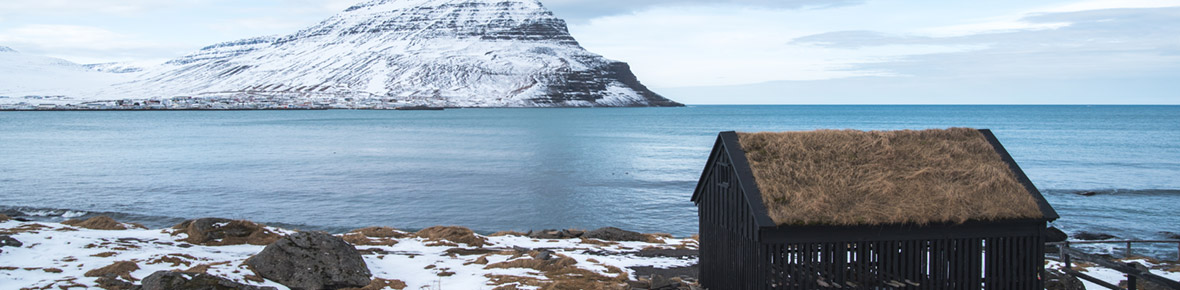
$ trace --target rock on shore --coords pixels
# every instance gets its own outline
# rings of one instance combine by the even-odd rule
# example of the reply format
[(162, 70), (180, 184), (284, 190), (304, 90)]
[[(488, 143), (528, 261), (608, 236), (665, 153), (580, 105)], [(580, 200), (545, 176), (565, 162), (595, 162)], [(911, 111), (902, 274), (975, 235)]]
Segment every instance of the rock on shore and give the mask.
[[(536, 239), (520, 233), (483, 236), (461, 227), (439, 227), (412, 233), (389, 228), (366, 228), (340, 235), (298, 232), (242, 221), (219, 219), (189, 220), (172, 229), (94, 229), (57, 223), (12, 220), (0, 221), (0, 236), (6, 236), (0, 257), (0, 289), (60, 289), (83, 288), (128, 289), (331, 289), (346, 287), (362, 289), (525, 289), (560, 288), (606, 289), (655, 286), (688, 289), (694, 280), (690, 277), (670, 277), (670, 271), (653, 272), (652, 269), (681, 269), (695, 265), (696, 240), (648, 234), (618, 236), (635, 240), (642, 236), (645, 241), (608, 241), (584, 236), (553, 239)], [(299, 272), (302, 278), (284, 277), (273, 271)], [(271, 236), (275, 240), (266, 246), (251, 243)]]
[(308, 290), (322, 289), (357, 288), (369, 285), (371, 274), (360, 253), (352, 246), (339, 237), (319, 232), (300, 232), (282, 238), (264, 248), (261, 252), (246, 260), (245, 264), (249, 266), (263, 278), (270, 279), (293, 289)]

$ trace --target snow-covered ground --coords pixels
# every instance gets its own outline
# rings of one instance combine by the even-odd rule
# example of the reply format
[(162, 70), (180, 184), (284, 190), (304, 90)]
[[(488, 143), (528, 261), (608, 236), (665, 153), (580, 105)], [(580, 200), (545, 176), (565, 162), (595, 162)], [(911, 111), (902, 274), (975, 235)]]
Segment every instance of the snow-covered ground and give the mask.
[[(1126, 275), (1118, 271), (1083, 262), (1083, 263), (1074, 265), (1074, 269), (1101, 280), (1118, 286), (1121, 281), (1127, 280)], [(1159, 261), (1153, 261), (1143, 258), (1125, 259), (1119, 261), (1130, 263), (1134, 261), (1150, 268), (1151, 273), (1173, 280), (1180, 281), (1180, 266), (1173, 266), (1177, 263), (1172, 263), (1170, 267), (1159, 267)], [(1056, 261), (1047, 261), (1045, 265), (1046, 269), (1060, 269), (1064, 267), (1064, 263)], [(1108, 289), (1083, 279), (1080, 279), (1086, 289)]]
[[(85, 96), (93, 95), (93, 92), (106, 88), (116, 83), (130, 81), (134, 75), (102, 72), (96, 71), (79, 64), (56, 58), (25, 54), (6, 47), (0, 46), (0, 104), (12, 104), (22, 102), (37, 104), (53, 104), (76, 103), (91, 100)], [(39, 96), (35, 99), (26, 99), (25, 96)], [(43, 96), (64, 96), (44, 99)]]
[[(193, 245), (185, 242), (186, 234), (175, 234), (169, 229), (94, 230), (70, 226), (58, 223), (7, 221), (0, 223), (0, 234), (7, 234), (24, 244), (19, 247), (0, 247), (0, 289), (58, 289), (63, 286), (97, 289), (96, 277), (87, 277), (87, 272), (122, 261), (133, 261), (139, 269), (129, 271), (130, 279), (141, 279), (159, 270), (202, 271), (249, 285), (288, 288), (269, 280), (258, 281), (242, 262), (262, 250), (265, 246), (249, 245), (211, 246)], [(654, 257), (639, 257), (633, 254), (644, 248), (696, 248), (696, 240), (660, 237), (657, 242), (605, 242), (597, 240), (567, 239), (541, 240), (518, 236), (497, 236), (485, 237), (490, 244), (479, 248), (461, 244), (411, 237), (392, 239), (397, 242), (390, 246), (357, 245), (374, 278), (403, 281), (407, 289), (490, 289), (515, 283), (521, 290), (538, 288), (511, 281), (523, 279), (550, 280), (543, 270), (515, 267), (503, 262), (533, 259), (526, 253), (548, 248), (553, 257), (563, 259), (567, 257), (577, 262), (571, 266), (612, 278), (635, 279), (635, 273), (627, 268), (634, 266), (676, 267), (696, 264), (696, 258)], [(268, 228), (279, 233), (291, 233), (284, 229)]]
[[(553, 282), (553, 271), (530, 266), (539, 250), (549, 251), (555, 259), (567, 259), (561, 273), (584, 271), (615, 282), (637, 279), (637, 274), (628, 267), (647, 266), (662, 268), (690, 266), (697, 262), (695, 258), (643, 257), (636, 254), (642, 249), (697, 249), (697, 240), (654, 236), (647, 242), (615, 242), (587, 239), (535, 239), (517, 235), (483, 236), (489, 245), (478, 247), (461, 243), (415, 237), (412, 233), (398, 232), (407, 236), (402, 238), (366, 238), (373, 242), (357, 246), (374, 278), (403, 282), (407, 289), (489, 289), (510, 285), (523, 289), (537, 289), (536, 283)], [(123, 261), (132, 261), (138, 268), (127, 272), (129, 280), (136, 281), (160, 270), (205, 272), (249, 285), (287, 288), (277, 283), (257, 277), (244, 265), (244, 261), (265, 247), (257, 245), (204, 246), (186, 243), (187, 234), (170, 229), (95, 230), (49, 222), (24, 222), (11, 220), (0, 222), (0, 235), (9, 235), (23, 244), (18, 247), (0, 247), (0, 289), (75, 289), (99, 289), (95, 277), (87, 277), (87, 272)], [(1083, 264), (1075, 269), (1116, 285), (1127, 278), (1119, 271)], [(1132, 259), (1123, 262), (1138, 262), (1152, 268), (1154, 274), (1180, 281), (1180, 267), (1148, 259)], [(1061, 269), (1063, 263), (1046, 260), (1046, 269)], [(1105, 289), (1100, 286), (1083, 280), (1087, 289)], [(272, 232), (288, 234), (293, 231), (269, 227)]]

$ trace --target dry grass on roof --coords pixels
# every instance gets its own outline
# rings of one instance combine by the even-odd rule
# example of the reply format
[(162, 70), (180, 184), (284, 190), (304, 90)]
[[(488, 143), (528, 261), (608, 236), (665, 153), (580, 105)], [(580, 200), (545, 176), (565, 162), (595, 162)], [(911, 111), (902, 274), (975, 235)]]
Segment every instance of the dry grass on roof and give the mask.
[(1036, 201), (1017, 180), (1014, 174), (982, 134), (975, 129), (954, 128), (945, 130), (891, 131), (825, 130), (805, 132), (789, 132), (739, 133), (739, 142), (744, 150), (769, 215), (778, 225), (848, 225), (919, 224), (1042, 217)]

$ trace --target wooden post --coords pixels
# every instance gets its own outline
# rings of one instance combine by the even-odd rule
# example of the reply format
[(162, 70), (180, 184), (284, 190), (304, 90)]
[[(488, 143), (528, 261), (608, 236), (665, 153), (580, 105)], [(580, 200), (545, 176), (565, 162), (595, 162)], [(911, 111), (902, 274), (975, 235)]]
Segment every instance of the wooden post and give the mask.
[[(1137, 277), (1133, 275), (1128, 274), (1127, 277), (1127, 284), (1128, 290), (1137, 290)], [(1130, 268), (1135, 269), (1135, 263), (1127, 263), (1127, 266), (1132, 267)]]
[(1067, 269), (1072, 269), (1071, 260), (1068, 251), (1065, 250), (1069, 248), (1069, 242), (1067, 241), (1059, 245), (1059, 252), (1065, 265), (1066, 270)]
[(1125, 258), (1131, 258), (1132, 254), (1132, 243), (1131, 241), (1127, 241), (1127, 245), (1126, 249)]

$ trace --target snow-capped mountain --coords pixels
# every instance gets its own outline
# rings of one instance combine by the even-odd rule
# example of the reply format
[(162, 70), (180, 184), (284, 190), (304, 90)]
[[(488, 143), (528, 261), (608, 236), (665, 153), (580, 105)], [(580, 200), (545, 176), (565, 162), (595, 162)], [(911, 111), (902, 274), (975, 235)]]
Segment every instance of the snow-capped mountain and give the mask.
[(536, 0), (375, 0), (358, 4), (318, 24), (289, 35), (252, 38), (213, 45), (191, 54), (145, 70), (136, 80), (118, 85), (100, 94), (107, 98), (134, 98), (221, 95), (265, 96), (269, 95), (298, 96), (313, 99), (378, 99), (389, 103), (443, 106), (496, 107), (537, 106), (681, 106), (650, 91), (637, 80), (626, 63), (609, 60), (583, 49), (568, 32), (564, 21), (556, 17)]
[[(104, 73), (91, 70), (85, 66), (61, 59), (22, 53), (8, 47), (0, 46), (0, 104), (20, 102), (51, 103), (66, 103), (76, 96), (90, 95), (101, 88), (108, 87), (115, 83), (124, 82), (131, 80), (130, 76)], [(47, 101), (45, 96), (55, 96), (51, 101)], [(23, 98), (27, 96), (37, 98)]]

